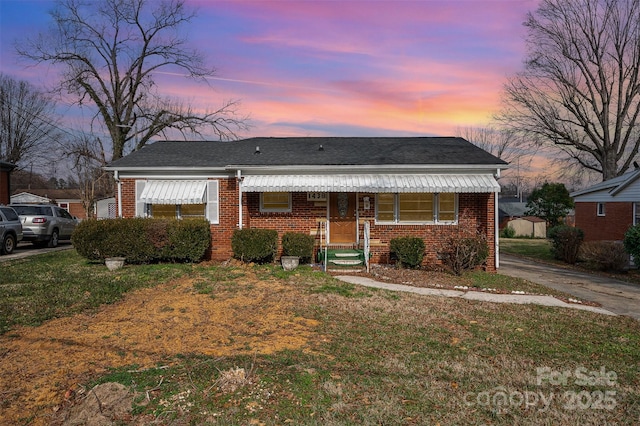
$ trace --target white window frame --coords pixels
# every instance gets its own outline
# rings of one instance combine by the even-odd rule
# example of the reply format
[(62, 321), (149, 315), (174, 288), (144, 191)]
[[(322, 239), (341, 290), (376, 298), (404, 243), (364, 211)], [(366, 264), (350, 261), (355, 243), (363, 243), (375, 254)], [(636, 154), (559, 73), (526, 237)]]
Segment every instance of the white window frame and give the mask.
[(439, 193), (434, 193), (434, 212), (433, 214), (434, 220), (430, 221), (400, 221), (399, 218), (399, 193), (394, 193), (394, 220), (390, 221), (382, 221), (378, 220), (378, 194), (376, 194), (375, 205), (375, 223), (385, 225), (385, 224), (402, 225), (455, 225), (458, 223), (459, 211), (459, 193), (454, 193), (455, 198), (454, 199), (455, 206), (454, 207), (454, 221), (439, 221), (439, 214), (440, 205), (439, 200)]
[(605, 204), (607, 203), (602, 202), (598, 202), (597, 205), (596, 210), (597, 208), (597, 215), (598, 217), (602, 217), (606, 216), (606, 209)]
[(260, 212), (265, 213), (288, 213), (292, 212), (292, 196), (291, 192), (281, 191), (277, 191), (280, 193), (288, 193), (288, 204), (287, 208), (264, 208), (263, 201), (263, 197), (265, 193), (260, 193)]

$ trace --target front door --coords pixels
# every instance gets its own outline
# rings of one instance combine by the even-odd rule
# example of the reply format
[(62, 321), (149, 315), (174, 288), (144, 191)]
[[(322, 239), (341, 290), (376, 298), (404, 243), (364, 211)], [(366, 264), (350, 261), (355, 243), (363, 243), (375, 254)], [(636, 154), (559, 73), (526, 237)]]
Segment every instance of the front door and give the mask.
[(330, 236), (330, 243), (355, 243), (357, 226), (355, 210), (355, 206), (356, 198), (355, 193), (330, 193), (330, 199), (329, 220), (330, 228), (329, 232)]

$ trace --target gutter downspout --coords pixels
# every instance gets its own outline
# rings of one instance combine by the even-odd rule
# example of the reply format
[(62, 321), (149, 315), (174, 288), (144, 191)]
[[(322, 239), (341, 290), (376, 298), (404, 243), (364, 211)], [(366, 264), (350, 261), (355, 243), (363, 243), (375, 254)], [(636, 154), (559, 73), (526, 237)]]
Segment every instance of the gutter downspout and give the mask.
[(499, 251), (499, 223), (498, 200), (498, 195), (497, 191), (494, 195), (494, 224), (495, 252), (495, 265), (496, 271), (499, 267), (500, 260)]
[[(498, 196), (499, 192), (495, 192), (494, 195), (494, 237), (495, 243), (494, 241), (495, 246), (494, 251), (495, 249), (495, 267), (497, 271), (500, 263), (499, 248), (499, 221), (498, 200)], [(500, 179), (500, 169), (497, 169), (496, 179)]]
[(238, 198), (239, 204), (238, 219), (239, 217), (238, 229), (243, 229), (243, 212), (242, 191), (242, 179), (241, 170), (239, 169), (237, 170), (238, 192)]
[(117, 183), (118, 206), (118, 213), (117, 217), (122, 219), (122, 189), (121, 182), (119, 178), (119, 175), (117, 170), (115, 170), (114, 173), (114, 178)]

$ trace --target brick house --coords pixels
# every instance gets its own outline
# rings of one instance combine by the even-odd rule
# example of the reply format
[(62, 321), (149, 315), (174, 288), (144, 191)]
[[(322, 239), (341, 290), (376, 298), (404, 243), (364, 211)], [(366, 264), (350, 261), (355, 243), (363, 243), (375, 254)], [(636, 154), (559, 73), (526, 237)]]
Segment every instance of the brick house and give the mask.
[(211, 259), (224, 260), (232, 257), (231, 236), (236, 228), (265, 228), (278, 230), (279, 235), (292, 231), (315, 235), (318, 248), (368, 249), (372, 262), (383, 263), (389, 262), (389, 243), (392, 238), (403, 236), (420, 236), (428, 246), (424, 263), (438, 263), (437, 247), (450, 237), (463, 232), (482, 232), (491, 248), (486, 270), (495, 271), (498, 262), (496, 233), (498, 184), (496, 180), (506, 163), (461, 138), (447, 137), (411, 137), (389, 138), (354, 137), (305, 137), (301, 138), (253, 138), (231, 142), (186, 142), (166, 141), (156, 142), (110, 164), (106, 169), (113, 172), (117, 185), (118, 217), (206, 217), (211, 223), (212, 242)]
[(640, 169), (636, 169), (618, 177), (602, 182), (585, 189), (571, 193), (575, 203), (575, 226), (584, 231), (585, 241), (621, 241), (630, 226), (640, 223)]
[(82, 220), (87, 218), (78, 189), (17, 189), (11, 197), (11, 203), (15, 204), (26, 203), (35, 203), (54, 204), (66, 210), (73, 216)]
[(0, 161), (0, 204), (9, 204), (10, 200), (10, 181), (11, 183), (10, 175), (13, 170), (16, 166), (13, 164), (4, 161)]

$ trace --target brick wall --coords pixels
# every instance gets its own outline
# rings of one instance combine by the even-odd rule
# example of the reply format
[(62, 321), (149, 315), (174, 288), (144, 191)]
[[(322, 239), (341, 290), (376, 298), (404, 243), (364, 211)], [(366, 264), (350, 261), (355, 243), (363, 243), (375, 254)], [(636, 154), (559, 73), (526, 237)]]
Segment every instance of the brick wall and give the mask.
[(69, 203), (68, 206), (68, 210), (71, 215), (76, 217), (80, 219), (86, 219), (86, 213), (83, 207), (82, 203)]
[(0, 171), (0, 204), (9, 204), (10, 200), (10, 175), (8, 171)]
[(584, 241), (613, 240), (622, 240), (626, 231), (633, 223), (633, 204), (629, 202), (609, 202), (605, 203), (605, 216), (597, 216), (597, 203), (593, 202), (579, 202), (575, 204), (575, 226), (583, 230), (585, 238)]

